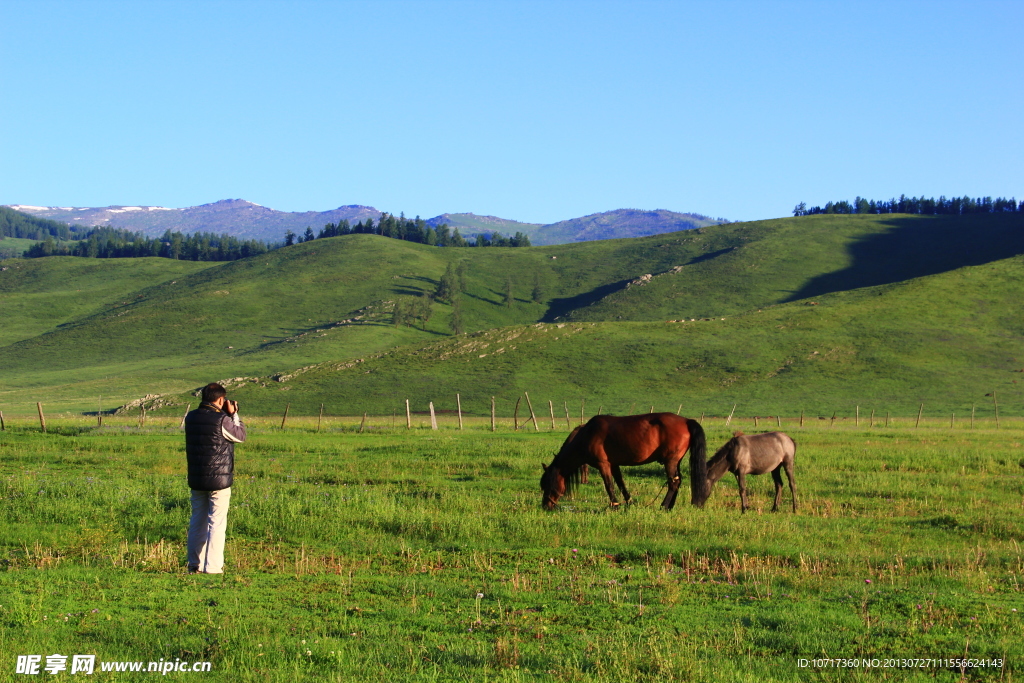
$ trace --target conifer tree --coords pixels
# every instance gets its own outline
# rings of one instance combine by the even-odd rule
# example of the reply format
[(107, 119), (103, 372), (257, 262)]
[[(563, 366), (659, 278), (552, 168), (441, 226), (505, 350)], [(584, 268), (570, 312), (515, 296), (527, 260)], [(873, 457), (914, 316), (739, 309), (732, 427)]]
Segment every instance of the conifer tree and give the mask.
[(459, 295), (454, 295), (452, 302), (452, 312), (450, 320), (450, 327), (453, 334), (458, 335), (465, 332), (461, 300), (463, 298)]
[(433, 301), (429, 293), (425, 291), (420, 296), (418, 316), (421, 321), (421, 329), (425, 331), (427, 324), (433, 313)]
[(449, 263), (436, 288), (434, 298), (440, 301), (451, 302), (454, 296), (457, 291), (458, 285), (455, 272), (453, 265)]
[(395, 327), (399, 327), (407, 322), (405, 319), (406, 311), (404, 303), (401, 299), (396, 299), (393, 308), (392, 322)]

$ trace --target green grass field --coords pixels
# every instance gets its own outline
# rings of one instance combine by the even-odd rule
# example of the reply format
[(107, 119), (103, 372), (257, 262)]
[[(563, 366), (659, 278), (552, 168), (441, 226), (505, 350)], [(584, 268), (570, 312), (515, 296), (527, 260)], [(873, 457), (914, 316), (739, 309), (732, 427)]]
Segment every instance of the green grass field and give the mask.
[[(0, 418), (0, 671), (13, 671), (17, 655), (95, 654), (100, 661), (210, 661), (218, 681), (570, 681), (1015, 680), (1021, 668), (1024, 476), (1024, 327), (1019, 314), (1024, 268), (1024, 231), (1017, 217), (815, 216), (719, 226), (646, 238), (521, 249), (441, 249), (365, 235), (319, 240), (222, 265), (150, 259), (9, 259), (0, 263)], [(713, 449), (739, 428), (751, 434), (779, 424), (797, 440), (798, 513), (770, 514), (770, 478), (753, 478), (753, 513), (741, 516), (732, 478), (720, 482), (706, 509), (659, 510), (664, 475), (655, 466), (625, 471), (637, 504), (614, 512), (593, 481), (553, 514), (540, 510), (539, 475), (581, 413), (642, 413), (652, 409), (702, 417)], [(252, 428), (239, 454), (230, 521), (227, 575), (201, 578), (183, 572), (188, 503), (179, 420), (195, 386), (227, 378)], [(451, 307), (437, 302), (428, 323), (411, 327), (390, 324), (393, 302), (432, 292), (449, 262), (466, 263), (465, 335), (450, 334)], [(1003, 661), (999, 668), (833, 669), (797, 666), (800, 658), (964, 658)], [(87, 418), (149, 394), (159, 394), (160, 409)], [(98, 680), (146, 680), (145, 674), (97, 671)], [(429, 429), (428, 403), (439, 411), (440, 431)], [(50, 432), (40, 434), (35, 402), (41, 403)], [(491, 396), (495, 397), (499, 431), (489, 430)], [(405, 399), (411, 401), (413, 429), (405, 430)], [(516, 300), (502, 304), (508, 278)], [(467, 428), (458, 430), (456, 394)], [(527, 391), (541, 430), (532, 427)]]
[[(664, 476), (655, 465), (624, 470), (637, 504), (614, 512), (594, 480), (553, 514), (540, 510), (539, 474), (565, 436), (565, 425), (513, 431), (506, 418), (493, 434), (486, 419), (469, 419), (463, 432), (447, 414), (437, 431), (375, 415), (358, 434), (359, 419), (341, 418), (291, 418), (284, 431), (270, 418), (250, 418), (250, 441), (238, 448), (225, 575), (198, 578), (184, 573), (184, 536), (189, 509), (181, 437), (176, 418), (107, 417), (101, 429), (81, 419), (50, 420), (47, 435), (21, 417), (0, 434), (0, 549), (0, 663), (12, 672), (17, 654), (96, 654), (99, 661), (211, 661), (211, 681), (372, 680), (437, 681), (570, 681), (1017, 680), (1024, 660), (1023, 540), (1024, 424), (1017, 418), (955, 423), (932, 419), (915, 429), (911, 418), (887, 427), (811, 421), (802, 429), (788, 412), (782, 428), (796, 438), (799, 512), (770, 514), (771, 478), (752, 478), (753, 512), (740, 516), (734, 481), (727, 474), (703, 511), (681, 502), (670, 514), (659, 510)], [(945, 658), (966, 657), (1005, 661), (1004, 667), (961, 672), (947, 668), (853, 670), (798, 668), (800, 657)], [(712, 451), (737, 427), (754, 432), (746, 417), (727, 428), (721, 418), (705, 422)], [(96, 673), (98, 681), (147, 679), (144, 674)]]

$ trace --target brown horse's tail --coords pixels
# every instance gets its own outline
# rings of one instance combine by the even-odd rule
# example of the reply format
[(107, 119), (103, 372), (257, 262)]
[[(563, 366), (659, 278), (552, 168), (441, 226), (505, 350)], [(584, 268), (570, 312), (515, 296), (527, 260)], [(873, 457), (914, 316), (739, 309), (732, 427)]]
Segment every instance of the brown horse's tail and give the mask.
[(706, 440), (704, 431), (700, 423), (692, 419), (688, 419), (687, 424), (690, 434), (689, 450), (690, 454), (691, 504), (699, 507), (703, 505), (709, 495), (709, 487), (707, 483)]

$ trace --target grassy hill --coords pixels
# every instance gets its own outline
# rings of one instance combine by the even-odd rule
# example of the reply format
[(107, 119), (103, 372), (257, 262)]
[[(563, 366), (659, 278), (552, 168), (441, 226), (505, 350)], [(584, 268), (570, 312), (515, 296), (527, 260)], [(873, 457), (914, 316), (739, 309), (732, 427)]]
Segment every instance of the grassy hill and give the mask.
[(979, 406), (979, 415), (992, 416), (992, 390), (1002, 397), (1003, 414), (1020, 415), (1024, 389), (1024, 323), (1014, 305), (1024, 288), (1024, 256), (1014, 258), (904, 282), (824, 295), (811, 302), (792, 302), (735, 316), (687, 322), (564, 323), (515, 326), (463, 335), (426, 345), (371, 355), (354, 362), (330, 362), (289, 377), (261, 378), (239, 383), (233, 394), (258, 414), (279, 411), (289, 402), (296, 414), (315, 414), (321, 402), (334, 414), (402, 414), (406, 397), (421, 412), (431, 400), (438, 409), (455, 409), (455, 394), (460, 393), (464, 412), (486, 415), (491, 396), (498, 396), (500, 412), (507, 417), (521, 392), (529, 391), (537, 411), (546, 417), (550, 399), (561, 416), (565, 400), (576, 415), (584, 398), (591, 412), (645, 412), (651, 407), (674, 412), (681, 403), (685, 414), (727, 414), (735, 402), (742, 415), (807, 413), (849, 417), (856, 407), (907, 416), (924, 403), (929, 415), (968, 417), (973, 406)]
[[(866, 382), (863, 396), (915, 404), (922, 392), (955, 390), (970, 369), (979, 390), (1008, 375), (995, 356), (1024, 359), (1013, 325), (987, 318), (965, 336), (957, 319), (976, 313), (974, 303), (936, 293), (930, 305), (943, 323), (924, 329), (920, 313), (885, 287), (904, 280), (997, 261), (1024, 252), (1021, 217), (813, 216), (710, 227), (658, 236), (523, 249), (439, 249), (366, 234), (317, 240), (242, 261), (198, 264), (153, 259), (100, 261), (69, 258), (6, 261), (0, 276), (0, 302), (11, 314), (0, 341), (5, 367), (0, 404), (30, 405), (38, 399), (68, 410), (92, 409), (101, 394), (106, 408), (148, 394), (178, 394), (214, 378), (269, 376), (312, 365), (365, 360), (359, 381), (325, 380), (326, 384), (284, 383), (298, 403), (318, 404), (326, 395), (336, 410), (382, 409), (400, 395), (423, 401), (450, 394), (513, 395), (522, 387), (544, 398), (587, 396), (595, 402), (672, 403), (748, 400), (754, 405), (795, 408), (813, 390), (825, 398), (838, 394), (860, 402), (844, 376)], [(447, 379), (451, 363), (434, 359), (449, 344), (477, 344), (449, 334), (450, 306), (437, 303), (425, 329), (390, 325), (393, 302), (433, 291), (448, 263), (466, 263), (465, 322), (489, 344), (519, 329), (522, 339), (553, 339), (522, 356), (518, 348), (459, 361), (466, 367)], [(1012, 307), (1020, 285), (1012, 276), (1011, 260), (982, 276), (979, 292), (1001, 292), (991, 305)], [(821, 382), (787, 384), (779, 379), (801, 361), (835, 370)], [(917, 360), (885, 355), (884, 344), (896, 339), (934, 349)], [(767, 334), (757, 321), (784, 313), (806, 321), (830, 320), (824, 327), (778, 319), (791, 334)], [(991, 372), (960, 361), (944, 370), (955, 349), (975, 349)], [(812, 351), (857, 359), (857, 368), (822, 364)], [(246, 399), (263, 411), (281, 408), (268, 390)], [(406, 348), (411, 370), (398, 375), (385, 367), (397, 363), (396, 348)], [(599, 320), (568, 337), (587, 340), (575, 345), (556, 332)], [(506, 280), (513, 281), (514, 307), (502, 305)], [(666, 324), (665, 320), (712, 317), (729, 320)], [(611, 375), (602, 368), (605, 357), (623, 361)], [(814, 296), (819, 308), (798, 302)], [(748, 335), (761, 339), (756, 353)], [(924, 362), (933, 353), (938, 370)], [(898, 368), (905, 378), (891, 383)]]
[[(124, 259), (90, 259), (67, 257), (53, 257), (41, 259), (10, 259), (0, 264), (0, 307), (3, 311), (4, 323), (0, 328), (0, 347), (58, 329), (72, 321), (86, 317), (98, 311), (124, 304), (138, 295), (138, 291), (155, 283), (169, 281), (218, 265), (207, 262), (176, 261), (158, 258)], [(2, 242), (33, 242), (8, 238)]]
[(932, 216), (906, 215), (822, 215), (734, 224), (704, 229), (701, 234), (664, 235), (657, 249), (673, 252), (675, 242), (694, 244), (700, 254), (675, 269), (662, 267), (666, 260), (652, 259), (651, 280), (615, 290), (587, 307), (578, 307), (564, 317), (574, 320), (662, 320), (682, 316), (703, 317), (733, 313), (767, 305), (821, 296), (826, 293), (890, 283), (989, 262), (1024, 253), (1024, 221), (1020, 215)]

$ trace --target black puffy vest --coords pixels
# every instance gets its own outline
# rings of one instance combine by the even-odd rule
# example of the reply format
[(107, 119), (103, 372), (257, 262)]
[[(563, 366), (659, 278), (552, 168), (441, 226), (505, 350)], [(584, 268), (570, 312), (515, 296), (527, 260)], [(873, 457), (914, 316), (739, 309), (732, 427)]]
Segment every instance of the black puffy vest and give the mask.
[(201, 404), (199, 408), (188, 413), (185, 419), (186, 450), (189, 487), (194, 490), (205, 491), (215, 491), (231, 487), (233, 482), (234, 444), (223, 436), (221, 424), (224, 419), (229, 419), (225, 413), (207, 404)]

